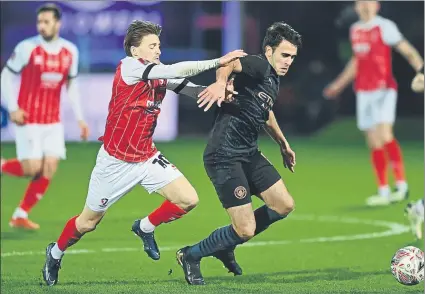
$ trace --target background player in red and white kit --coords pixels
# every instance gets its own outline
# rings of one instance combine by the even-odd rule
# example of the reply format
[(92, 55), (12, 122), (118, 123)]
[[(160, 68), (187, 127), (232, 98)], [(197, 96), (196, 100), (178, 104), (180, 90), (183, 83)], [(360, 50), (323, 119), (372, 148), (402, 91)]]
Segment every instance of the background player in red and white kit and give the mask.
[[(360, 20), (352, 25), (350, 32), (350, 37), (352, 45), (353, 55), (343, 71), (324, 91), (324, 95), (329, 98), (336, 98), (354, 79), (354, 88), (357, 98), (357, 124), (359, 129), (365, 132), (366, 140), (371, 151), (372, 162), (378, 181), (378, 195), (372, 196), (367, 199), (367, 204), (372, 206), (385, 205), (405, 199), (408, 193), (408, 185), (406, 181), (401, 149), (393, 133), (393, 125), (395, 121), (397, 97), (397, 85), (392, 72), (392, 65), (391, 48), (393, 47), (405, 57), (418, 75), (412, 83), (412, 88), (420, 82), (421, 75), (423, 83), (423, 60), (415, 48), (402, 36), (395, 23), (378, 15), (380, 4), (376, 1), (356, 1), (355, 8)], [(392, 193), (388, 183), (387, 170), (388, 165), (387, 156), (391, 164), (396, 182), (396, 191)]]
[[(15, 211), (9, 223), (13, 227), (19, 227), (29, 229), (38, 229), (39, 225), (29, 220), (27, 215), (30, 211), (44, 195), (57, 168), (60, 159), (65, 159), (66, 154), (63, 125), (60, 120), (60, 99), (62, 86), (66, 84), (69, 97), (81, 130), (81, 137), (85, 140), (88, 136), (88, 127), (84, 121), (79, 100), (79, 91), (76, 77), (78, 72), (78, 51), (75, 45), (70, 42), (59, 37), (61, 10), (54, 4), (45, 4), (37, 10), (37, 28), (39, 35), (22, 41), (17, 45), (2, 71), (1, 78), (1, 85), (2, 95), (9, 112), (11, 121), (16, 124), (16, 143), (17, 159), (1, 160), (1, 173), (21, 177), (32, 177), (31, 181), (19, 206)], [(14, 74), (21, 74), (21, 81), (19, 94), (15, 93), (13, 82)]]
[[(81, 214), (70, 219), (56, 243), (49, 244), (46, 250), (46, 262), (43, 268), (43, 277), (46, 283), (51, 286), (57, 283), (61, 260), (65, 250), (76, 242), (86, 233), (94, 230), (105, 214), (107, 209), (137, 185), (141, 185), (150, 193), (156, 192), (166, 199), (160, 207), (143, 219), (135, 221), (131, 230), (142, 239), (146, 253), (154, 260), (160, 259), (159, 250), (154, 238), (154, 228), (163, 223), (167, 223), (180, 218), (197, 205), (198, 199), (197, 193), (189, 182), (176, 167), (159, 152), (152, 140), (162, 102), (168, 89), (196, 98), (205, 87), (192, 84), (186, 78), (230, 62), (246, 55), (242, 50), (236, 50), (218, 59), (203, 61), (190, 61), (167, 65), (160, 64), (159, 58), (161, 53), (159, 37), (162, 27), (152, 23), (143, 21), (134, 21), (129, 26), (124, 42), (124, 46), (127, 57), (121, 60), (116, 70), (112, 88), (112, 95), (104, 134), (101, 138), (103, 144), (100, 149), (92, 172), (85, 206)], [(226, 98), (221, 97), (215, 100), (220, 102)]]

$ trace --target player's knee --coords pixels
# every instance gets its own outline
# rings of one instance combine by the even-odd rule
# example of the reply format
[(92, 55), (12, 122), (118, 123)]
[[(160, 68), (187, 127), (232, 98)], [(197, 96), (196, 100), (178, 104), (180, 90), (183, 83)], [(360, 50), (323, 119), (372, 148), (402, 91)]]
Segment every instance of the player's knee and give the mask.
[(192, 188), (191, 191), (187, 191), (184, 196), (180, 197), (179, 203), (176, 204), (182, 209), (186, 211), (190, 211), (191, 210), (197, 206), (199, 202), (199, 199), (197, 194), (194, 188)]
[(53, 178), (57, 170), (57, 163), (55, 162), (51, 163), (44, 164), (42, 171), (43, 178), (44, 177), (45, 177), (49, 179)]
[(367, 144), (370, 149), (379, 149), (383, 147), (384, 143), (381, 136), (378, 132), (374, 131), (368, 131), (366, 137)]
[(282, 216), (285, 216), (294, 211), (295, 207), (295, 202), (293, 198), (291, 197), (289, 197), (285, 202), (280, 211), (276, 211)]
[(295, 203), (293, 198), (289, 195), (286, 198), (285, 196), (285, 201), (283, 201), (276, 205), (274, 205), (271, 207), (270, 208), (275, 211), (275, 212), (281, 216), (286, 216), (292, 212), (295, 208)]
[(388, 129), (384, 129), (380, 134), (380, 139), (383, 145), (384, 144), (391, 142), (394, 138), (393, 132), (392, 131)]
[(83, 234), (89, 232), (93, 231), (97, 228), (96, 227), (100, 220), (98, 219), (85, 219), (78, 217), (76, 220), (76, 227), (79, 232)]
[(36, 177), (40, 175), (42, 172), (42, 166), (41, 162), (37, 161), (30, 161), (23, 165), (24, 172), (26, 176)]
[(253, 224), (247, 224), (237, 225), (234, 227), (237, 234), (240, 238), (244, 240), (248, 240), (254, 237), (256, 227), (255, 223)]

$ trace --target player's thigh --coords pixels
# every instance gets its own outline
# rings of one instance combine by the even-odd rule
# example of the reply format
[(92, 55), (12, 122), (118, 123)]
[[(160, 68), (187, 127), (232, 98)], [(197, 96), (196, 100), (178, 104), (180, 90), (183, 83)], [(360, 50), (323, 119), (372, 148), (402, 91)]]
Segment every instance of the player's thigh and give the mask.
[(276, 169), (266, 157), (259, 151), (250, 159), (250, 162), (244, 166), (245, 170), (251, 190), (251, 193), (259, 196), (263, 192), (267, 190), (271, 187), (281, 179), (280, 175)]
[(373, 95), (370, 94), (370, 92), (360, 91), (356, 93), (356, 115), (357, 125), (358, 129), (362, 131), (366, 131), (372, 128), (375, 124), (376, 123), (373, 116), (372, 105), (373, 100), (372, 102)]
[(91, 174), (86, 202), (86, 206), (93, 211), (98, 212), (106, 211), (109, 207), (134, 188), (143, 178), (147, 176), (147, 172), (142, 163), (130, 163), (122, 161), (111, 156), (104, 150), (102, 145), (96, 159), (96, 163)]
[(61, 123), (56, 123), (52, 124), (44, 125), (42, 147), (44, 157), (55, 157), (61, 159), (66, 159), (66, 150), (65, 141), (64, 128)]
[(231, 207), (227, 209), (227, 211), (231, 219), (232, 224), (239, 237), (246, 240), (252, 238), (254, 235), (256, 227), (255, 217), (253, 212), (252, 203), (248, 203), (243, 205)]
[(180, 185), (184, 189), (186, 189), (190, 193), (194, 192), (189, 188), (190, 184), (184, 179), (179, 178), (184, 178), (182, 173), (178, 170), (176, 166), (169, 161), (159, 150), (156, 154), (143, 163), (144, 167), (146, 170), (147, 174), (139, 184), (150, 194), (156, 192), (163, 195), (167, 194), (169, 198), (172, 194), (175, 197), (185, 197), (177, 192), (179, 191), (172, 192), (170, 187), (176, 187)]
[(205, 162), (204, 165), (207, 173), (214, 186), (223, 207), (227, 209), (233, 207), (241, 206), (252, 203), (251, 193), (249, 184), (241, 163), (237, 162), (221, 165), (209, 162)]
[(17, 157), (19, 161), (28, 160), (42, 160), (43, 156), (43, 151), (42, 138), (43, 140), (42, 127), (37, 124), (28, 124), (21, 126), (15, 126), (15, 137)]
[(295, 207), (295, 203), (293, 198), (290, 194), (287, 188), (282, 179), (281, 179), (266, 190), (260, 193), (260, 196), (264, 201), (269, 208), (273, 210), (279, 214), (283, 216), (288, 214), (293, 211)]
[(157, 189), (157, 193), (161, 195), (169, 201), (177, 205), (181, 208), (187, 211), (193, 208), (197, 205), (199, 201), (198, 196), (195, 189), (190, 183), (185, 176), (182, 175), (177, 178), (158, 190)]
[(378, 124), (389, 125), (393, 125), (395, 121), (396, 116), (397, 96), (397, 91), (394, 89), (385, 89), (383, 90), (377, 91), (376, 97), (374, 101), (373, 108), (375, 118), (376, 116), (376, 122), (378, 126)]

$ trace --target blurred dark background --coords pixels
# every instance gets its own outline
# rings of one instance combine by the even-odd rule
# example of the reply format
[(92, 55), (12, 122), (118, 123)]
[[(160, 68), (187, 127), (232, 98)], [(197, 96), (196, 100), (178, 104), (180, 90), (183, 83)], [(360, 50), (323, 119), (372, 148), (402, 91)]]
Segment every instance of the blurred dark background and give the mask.
[[(68, 1), (56, 3), (62, 7), (64, 14), (61, 36), (74, 42), (80, 50), (80, 71), (82, 76), (113, 73), (120, 59), (124, 57), (122, 45), (126, 27), (134, 19), (144, 19), (159, 23), (164, 27), (161, 38), (163, 51), (162, 63), (172, 63), (177, 61), (207, 59), (219, 57), (224, 51), (235, 49), (238, 45), (250, 54), (259, 54), (265, 29), (275, 21), (285, 21), (303, 35), (303, 46), (288, 75), (282, 79), (280, 95), (274, 108), (280, 124), (288, 130), (300, 134), (310, 134), (324, 126), (338, 117), (355, 117), (355, 98), (350, 86), (343, 94), (339, 103), (324, 101), (321, 90), (341, 71), (351, 54), (348, 33), (350, 25), (358, 19), (353, 9), (353, 2), (338, 1), (326, 2), (269, 2), (265, 1), (247, 2), (212, 2), (112, 1)], [(1, 3), (1, 65), (3, 66), (18, 42), (36, 34), (36, 8), (43, 2), (27, 2), (10, 1)], [(424, 2), (398, 1), (382, 2), (380, 14), (396, 22), (401, 32), (423, 55), (424, 33)], [(398, 117), (412, 117), (423, 118), (424, 100), (422, 95), (413, 93), (410, 89), (410, 83), (415, 73), (408, 63), (395, 51), (393, 55), (394, 72), (399, 85)], [(178, 102), (178, 134), (206, 134), (210, 128), (214, 117), (214, 112), (205, 113), (199, 110), (192, 99), (181, 96)], [(192, 78), (193, 82), (206, 85), (214, 81), (214, 71)], [(110, 97), (85, 97), (85, 99), (102, 99), (106, 104)], [(111, 87), (107, 82), (96, 87)]]

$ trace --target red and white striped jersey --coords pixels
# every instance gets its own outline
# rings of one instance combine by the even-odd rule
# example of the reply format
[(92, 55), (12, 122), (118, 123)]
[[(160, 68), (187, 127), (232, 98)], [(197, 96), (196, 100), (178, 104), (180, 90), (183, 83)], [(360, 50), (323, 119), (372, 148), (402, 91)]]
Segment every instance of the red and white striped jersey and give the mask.
[(385, 88), (397, 89), (397, 83), (393, 75), (392, 68), (392, 54), (391, 47), (399, 43), (403, 38), (395, 23), (380, 16), (376, 16), (375, 18), (366, 23), (360, 21), (353, 24), (350, 30), (350, 36), (353, 52), (357, 62), (356, 74), (354, 86), (355, 91), (372, 91)]
[(21, 82), (18, 100), (19, 108), (23, 109), (28, 115), (26, 123), (48, 124), (60, 122), (60, 96), (62, 87), (68, 79), (76, 77), (78, 72), (78, 50), (76, 46), (67, 40), (61, 38), (47, 43), (41, 36), (36, 36), (22, 41), (15, 47), (14, 51), (6, 64), (9, 69), (16, 74), (21, 73)]
[(115, 76), (113, 81), (112, 96), (109, 105), (109, 112), (107, 118), (104, 135), (98, 139), (103, 141), (105, 150), (112, 156), (118, 159), (128, 162), (141, 162), (146, 160), (153, 156), (157, 151), (152, 138), (157, 123), (157, 119), (160, 112), (161, 105), (166, 93), (167, 80), (163, 79), (148, 80), (147, 77), (154, 64), (149, 64), (143, 60), (130, 57), (122, 59), (116, 70)]

